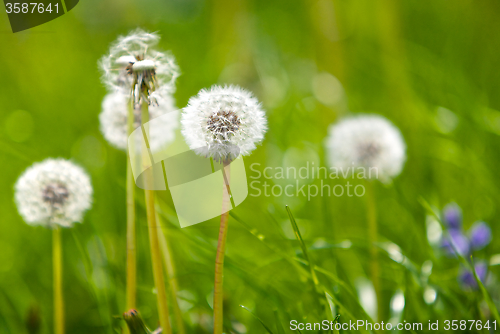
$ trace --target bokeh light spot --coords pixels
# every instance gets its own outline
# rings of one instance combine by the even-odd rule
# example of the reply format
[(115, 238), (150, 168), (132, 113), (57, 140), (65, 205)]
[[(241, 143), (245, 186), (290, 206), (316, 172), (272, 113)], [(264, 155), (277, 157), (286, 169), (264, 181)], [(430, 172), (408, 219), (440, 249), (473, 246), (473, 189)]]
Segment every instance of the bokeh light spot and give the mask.
[(328, 73), (324, 72), (316, 75), (313, 79), (312, 86), (314, 95), (318, 101), (326, 105), (335, 105), (341, 102), (344, 96), (344, 90), (339, 80), (334, 76)]

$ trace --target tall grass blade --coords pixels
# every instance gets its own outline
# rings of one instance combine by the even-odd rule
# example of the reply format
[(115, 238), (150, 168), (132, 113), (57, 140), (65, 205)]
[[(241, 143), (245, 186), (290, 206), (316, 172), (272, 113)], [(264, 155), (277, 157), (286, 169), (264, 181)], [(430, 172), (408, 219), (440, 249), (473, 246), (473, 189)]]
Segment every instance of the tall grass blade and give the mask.
[(255, 319), (259, 321), (269, 334), (274, 334), (265, 323), (250, 310), (246, 307), (242, 305), (239, 306), (241, 307), (250, 313)]

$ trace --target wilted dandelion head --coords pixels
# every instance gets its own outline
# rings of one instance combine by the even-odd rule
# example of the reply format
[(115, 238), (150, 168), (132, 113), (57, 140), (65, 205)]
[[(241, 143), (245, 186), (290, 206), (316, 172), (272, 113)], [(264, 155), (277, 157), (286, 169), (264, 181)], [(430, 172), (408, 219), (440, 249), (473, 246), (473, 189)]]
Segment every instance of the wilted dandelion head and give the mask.
[[(133, 107), (134, 118), (133, 127), (135, 129), (141, 126), (141, 108), (130, 104), (128, 96), (119, 90), (107, 94), (102, 103), (102, 113), (99, 115), (101, 132), (107, 141), (113, 146), (122, 150), (126, 150), (128, 141), (128, 118), (129, 108)], [(169, 92), (162, 94), (159, 91), (152, 93), (158, 103), (154, 105), (149, 105), (149, 116), (150, 120), (160, 117), (156, 122), (162, 123), (149, 128), (148, 139), (151, 148), (171, 143), (175, 138), (175, 131), (179, 124), (179, 114), (175, 107), (175, 101)]]
[(214, 86), (209, 89), (203, 89), (195, 96), (190, 99), (188, 105), (183, 110), (181, 118), (182, 132), (189, 147), (205, 157), (212, 157), (215, 161), (230, 160), (235, 158), (239, 155), (249, 155), (263, 139), (267, 126), (267, 120), (259, 102), (251, 93), (237, 86)]
[[(400, 174), (406, 159), (406, 146), (400, 131), (390, 122), (382, 116), (374, 115), (361, 115), (359, 116), (347, 118), (331, 126), (325, 144), (327, 151), (327, 156), (330, 166), (345, 170), (348, 168), (354, 168), (361, 167), (366, 169), (365, 176), (378, 177), (381, 181), (386, 182)], [(374, 168), (377, 173), (369, 173), (369, 168)]]
[(69, 227), (75, 222), (81, 222), (84, 212), (91, 207), (92, 195), (92, 188), (89, 177), (82, 168), (69, 161), (62, 159), (48, 159), (30, 166), (19, 178), (15, 185), (15, 200), (20, 214), (29, 225), (41, 225), (47, 227), (57, 225)]
[(160, 88), (171, 91), (175, 91), (175, 81), (179, 74), (178, 67), (173, 56), (157, 51), (155, 48), (160, 38), (156, 33), (149, 33), (138, 29), (125, 36), (121, 36), (111, 47), (108, 55), (103, 57), (100, 62), (100, 67), (103, 73), (102, 81), (110, 90), (123, 89), (132, 94), (134, 104), (139, 104), (143, 102), (155, 104), (156, 102), (152, 93)]

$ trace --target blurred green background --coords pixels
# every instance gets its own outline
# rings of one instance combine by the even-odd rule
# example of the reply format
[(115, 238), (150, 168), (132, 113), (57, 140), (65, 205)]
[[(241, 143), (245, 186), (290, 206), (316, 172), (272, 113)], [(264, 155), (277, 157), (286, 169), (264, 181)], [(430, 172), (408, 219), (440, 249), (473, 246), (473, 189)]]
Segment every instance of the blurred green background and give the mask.
[[(486, 319), (488, 311), (479, 292), (463, 290), (456, 279), (460, 261), (442, 257), (427, 241), (426, 211), (418, 200), (422, 198), (438, 209), (453, 200), (463, 208), (465, 228), (480, 218), (492, 225), (494, 242), (474, 256), (487, 260), (500, 251), (499, 234), (500, 92), (498, 63), (500, 47), (500, 3), (496, 1), (451, 1), (227, 0), (209, 1), (197, 0), (83, 0), (69, 13), (48, 23), (13, 35), (6, 14), (0, 14), (1, 63), (0, 118), (0, 213), (0, 333), (25, 333), (29, 310), (41, 316), (41, 333), (52, 333), (51, 231), (24, 224), (13, 202), (13, 183), (26, 167), (48, 157), (67, 157), (87, 168), (94, 188), (94, 204), (82, 223), (63, 231), (64, 283), (67, 333), (119, 333), (123, 324), (125, 277), (125, 153), (110, 147), (99, 132), (98, 116), (105, 92), (96, 63), (117, 36), (139, 27), (161, 34), (160, 49), (173, 51), (183, 74), (177, 82), (176, 103), (180, 109), (201, 89), (216, 83), (236, 83), (254, 92), (268, 113), (269, 127), (264, 143), (245, 161), (248, 176), (255, 176), (248, 167), (253, 163), (261, 163), (260, 171), (267, 166), (303, 166), (308, 160), (324, 166), (323, 142), (329, 124), (350, 113), (372, 112), (384, 115), (400, 128), (407, 144), (408, 159), (402, 174), (389, 185), (375, 184), (380, 234), (391, 252), (381, 252), (383, 297), (388, 317), (426, 324), (428, 320)], [(225, 325), (234, 333), (266, 333), (260, 321), (238, 305), (244, 305), (275, 333), (289, 333), (288, 324), (291, 319), (307, 322), (320, 321), (340, 312), (342, 321), (367, 318), (356, 295), (369, 270), (364, 198), (352, 197), (248, 197), (230, 217), (225, 274)], [(169, 192), (160, 195), (165, 231), (171, 243), (180, 290), (180, 305), (188, 333), (210, 333), (214, 265), (219, 219), (179, 229)], [(152, 328), (158, 322), (142, 193), (138, 190), (138, 309)], [(314, 263), (322, 269), (317, 275), (337, 308), (325, 307), (325, 295), (316, 293), (284, 207), (291, 208)], [(489, 290), (498, 305), (500, 298), (495, 278), (500, 275), (499, 265), (492, 265)], [(390, 308), (392, 298), (404, 294), (405, 308)], [(425, 291), (435, 291), (438, 297), (424, 299)]]

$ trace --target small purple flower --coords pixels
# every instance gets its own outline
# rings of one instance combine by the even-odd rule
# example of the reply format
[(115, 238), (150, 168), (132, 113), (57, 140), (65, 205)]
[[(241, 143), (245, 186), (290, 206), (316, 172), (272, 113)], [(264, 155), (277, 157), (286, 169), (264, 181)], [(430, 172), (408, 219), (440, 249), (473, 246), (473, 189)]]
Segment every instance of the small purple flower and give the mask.
[(462, 211), (461, 209), (457, 204), (452, 202), (446, 205), (443, 210), (443, 220), (446, 225), (449, 229), (455, 229), (457, 230), (461, 228), (462, 224)]
[(459, 230), (449, 230), (449, 235), (444, 236), (442, 242), (441, 246), (445, 251), (447, 255), (451, 257), (456, 256), (455, 249), (458, 253), (464, 257), (468, 256), (470, 252), (470, 243), (467, 237)]
[(491, 230), (489, 226), (485, 222), (479, 221), (473, 224), (469, 231), (469, 235), (471, 246), (474, 250), (479, 250), (487, 246), (491, 242), (492, 236)]
[[(459, 277), (459, 280), (465, 288), (477, 289), (478, 285), (474, 276), (473, 272), (467, 269), (463, 269), (462, 272)], [(476, 263), (474, 267), (477, 275), (480, 281), (484, 283), (486, 279), (488, 271), (488, 267), (486, 263), (482, 262), (478, 262), (480, 263)]]

